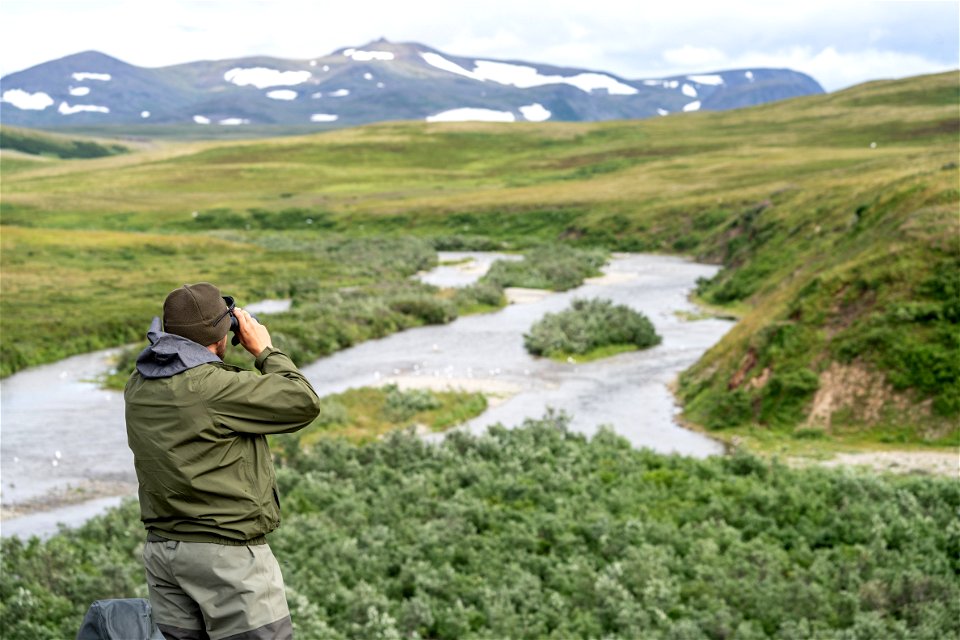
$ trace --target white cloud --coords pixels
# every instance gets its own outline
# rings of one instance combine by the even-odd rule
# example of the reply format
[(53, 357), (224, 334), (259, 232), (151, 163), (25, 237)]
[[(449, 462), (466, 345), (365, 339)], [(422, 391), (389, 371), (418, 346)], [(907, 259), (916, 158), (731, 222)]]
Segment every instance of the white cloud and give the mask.
[(663, 52), (662, 58), (669, 64), (678, 67), (691, 69), (720, 64), (722, 63), (726, 56), (720, 49), (713, 47), (698, 47), (690, 45), (683, 45), (682, 47), (669, 49)]

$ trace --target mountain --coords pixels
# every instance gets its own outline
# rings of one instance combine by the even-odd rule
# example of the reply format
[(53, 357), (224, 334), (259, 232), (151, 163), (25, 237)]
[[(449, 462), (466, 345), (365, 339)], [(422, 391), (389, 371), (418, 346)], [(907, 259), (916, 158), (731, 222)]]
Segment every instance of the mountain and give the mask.
[(260, 57), (195, 62), (152, 69), (135, 66), (98, 52), (89, 51), (61, 58), (1, 78), (0, 118), (4, 124), (41, 128), (100, 125), (185, 124), (232, 126), (281, 124), (286, 125), (349, 126), (388, 120), (592, 121), (641, 118), (687, 111), (732, 109), (824, 91), (820, 85), (807, 75), (786, 69), (746, 69), (652, 79), (625, 79), (609, 73), (511, 60), (505, 61), (452, 56), (418, 43), (392, 43), (382, 39), (358, 48), (343, 48), (316, 59), (300, 60)]

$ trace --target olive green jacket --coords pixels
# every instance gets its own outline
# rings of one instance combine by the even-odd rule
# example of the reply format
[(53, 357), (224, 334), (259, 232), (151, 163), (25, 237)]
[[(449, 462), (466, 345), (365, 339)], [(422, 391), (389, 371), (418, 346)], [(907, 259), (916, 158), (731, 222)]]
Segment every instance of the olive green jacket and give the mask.
[(162, 332), (151, 332), (151, 345), (139, 356), (137, 368), (125, 385), (126, 427), (138, 479), (141, 518), (149, 533), (172, 540), (229, 544), (255, 544), (280, 524), (280, 506), (275, 473), (265, 434), (294, 432), (310, 424), (319, 413), (319, 399), (309, 383), (284, 353), (268, 347), (256, 359), (255, 366), (264, 375), (225, 364), (215, 357), (206, 358), (194, 342)]

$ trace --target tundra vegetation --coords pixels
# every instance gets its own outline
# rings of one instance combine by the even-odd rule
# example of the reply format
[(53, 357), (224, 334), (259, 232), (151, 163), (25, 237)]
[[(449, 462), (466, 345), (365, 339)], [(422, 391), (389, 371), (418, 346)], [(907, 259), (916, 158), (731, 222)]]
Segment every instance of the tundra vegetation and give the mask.
[[(678, 383), (685, 419), (716, 437), (770, 450), (818, 441), (838, 446), (951, 448), (960, 444), (960, 191), (958, 187), (959, 77), (952, 73), (884, 82), (732, 112), (683, 114), (644, 121), (591, 123), (391, 123), (313, 135), (244, 140), (163, 142), (96, 159), (65, 159), (0, 151), (2, 374), (91, 349), (139, 341), (165, 292), (187, 281), (212, 280), (242, 301), (291, 297), (293, 309), (270, 320), (277, 340), (300, 364), (365, 339), (502, 305), (504, 286), (570, 287), (597, 270), (607, 250), (679, 253), (723, 266), (715, 278), (700, 282), (695, 299), (741, 320)], [(350, 413), (351, 398), (328, 399), (323, 420), (302, 436), (274, 439), (287, 522), (271, 539), (284, 564), (296, 623), (303, 637), (459, 638), (520, 637), (781, 638), (944, 638), (960, 634), (958, 486), (954, 478), (892, 477), (839, 470), (790, 468), (743, 453), (700, 461), (636, 450), (606, 431), (590, 440), (568, 433), (560, 416), (479, 437), (456, 434), (437, 446), (403, 434), (360, 444), (321, 435)], [(85, 609), (96, 598), (145, 595), (138, 555), (143, 538), (133, 503), (47, 541), (3, 540), (0, 612), (4, 638), (62, 638), (74, 634)], [(502, 265), (466, 291), (439, 290), (410, 280), (415, 272), (435, 263), (437, 248), (527, 251), (526, 267)], [(471, 401), (380, 389), (374, 403), (380, 420), (437, 427), (427, 412), (469, 413)]]
[[(954, 478), (890, 476), (818, 468), (794, 469), (743, 453), (700, 460), (635, 449), (613, 433), (603, 430), (590, 439), (567, 431), (564, 416), (552, 415), (514, 430), (496, 428), (481, 437), (456, 432), (437, 445), (403, 432), (358, 447), (341, 439), (322, 438), (304, 450), (293, 435), (276, 438), (284, 452), (278, 472), (285, 523), (269, 538), (282, 567), (298, 638), (331, 640), (353, 638), (492, 638), (809, 639), (887, 638), (941, 640), (960, 634), (960, 588), (958, 563), (960, 488)], [(89, 603), (98, 598), (147, 595), (139, 556), (144, 537), (135, 500), (46, 542), (3, 539), (0, 619), (5, 638), (37, 640), (72, 638)]]
[[(536, 249), (537, 245), (678, 253), (723, 265), (718, 275), (698, 288), (698, 299), (742, 318), (735, 329), (681, 378), (679, 389), (687, 420), (723, 438), (753, 442), (775, 434), (788, 445), (796, 433), (820, 432), (827, 441), (924, 446), (960, 443), (960, 342), (957, 329), (960, 263), (957, 74), (951, 73), (861, 85), (841, 92), (726, 112), (688, 114), (641, 121), (589, 123), (390, 123), (305, 136), (213, 141), (164, 141), (103, 159), (26, 161), (27, 155), (3, 153), (2, 216), (3, 374), (84, 350), (138, 340), (159, 295), (186, 280), (211, 279), (245, 298), (294, 297), (294, 315), (307, 309), (296, 301), (299, 287), (341, 298), (346, 327), (357, 305), (350, 288), (377, 289), (376, 266), (340, 265), (334, 237), (353, 242), (421, 239), (428, 248)], [(402, 285), (392, 305), (388, 325), (429, 321), (496, 306), (498, 294), (489, 281), (476, 300)], [(291, 342), (309, 359), (386, 329), (361, 322), (358, 329), (290, 328)]]
[(649, 348), (660, 343), (661, 339), (650, 320), (643, 314), (625, 305), (615, 305), (608, 299), (574, 299), (569, 309), (556, 313), (548, 313), (531, 327), (530, 332), (524, 335), (524, 345), (530, 353), (564, 361), (577, 356), (577, 361), (586, 361), (630, 350)]

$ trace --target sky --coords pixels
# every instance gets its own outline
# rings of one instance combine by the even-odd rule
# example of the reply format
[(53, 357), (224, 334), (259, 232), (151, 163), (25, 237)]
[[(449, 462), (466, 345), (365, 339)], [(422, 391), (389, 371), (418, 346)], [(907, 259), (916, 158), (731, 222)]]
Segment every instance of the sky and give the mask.
[(509, 0), (339, 0), (335, 2), (312, 0), (0, 0), (0, 76), (84, 50), (97, 50), (137, 66), (156, 67), (192, 61), (262, 55), (294, 59), (316, 58), (342, 47), (358, 47), (382, 37), (395, 42), (419, 42), (453, 56), (518, 60), (604, 71), (632, 80), (720, 70), (763, 67), (789, 68), (812, 75), (829, 92), (870, 80), (897, 78), (960, 68), (960, 1), (753, 1)]

